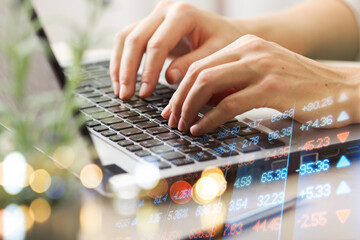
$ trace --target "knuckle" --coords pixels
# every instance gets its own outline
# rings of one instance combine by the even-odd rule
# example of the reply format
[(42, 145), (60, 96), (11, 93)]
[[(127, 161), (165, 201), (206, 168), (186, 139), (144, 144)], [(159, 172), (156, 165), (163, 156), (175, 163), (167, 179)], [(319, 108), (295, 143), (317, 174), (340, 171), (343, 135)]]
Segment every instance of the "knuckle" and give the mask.
[(120, 84), (122, 84), (127, 85), (131, 83), (131, 79), (132, 73), (128, 70), (121, 70), (120, 75)]
[(271, 69), (274, 64), (274, 60), (276, 60), (268, 53), (264, 53), (257, 57), (253, 59), (252, 59), (250, 64), (253, 66), (256, 66), (257, 69), (264, 71)]
[(233, 98), (227, 98), (223, 100), (222, 100), (219, 105), (219, 108), (225, 113), (229, 115), (229, 114), (233, 114), (233, 112), (234, 112), (236, 108), (236, 104), (237, 104), (235, 99)]
[(125, 45), (131, 46), (135, 46), (141, 44), (142, 38), (139, 36), (133, 34), (129, 34), (131, 35), (128, 35), (124, 41), (125, 43)]
[(163, 47), (164, 47), (163, 41), (159, 39), (150, 39), (148, 43), (147, 44), (147, 50), (151, 51), (155, 51), (161, 49)]
[(157, 4), (155, 9), (162, 9), (170, 5), (171, 3), (172, 5), (172, 1), (167, 0), (163, 0), (161, 1)]
[(213, 74), (210, 70), (204, 69), (206, 70), (201, 71), (198, 76), (196, 83), (197, 81), (197, 83), (200, 88), (204, 88), (209, 82), (212, 78)]
[(246, 44), (246, 47), (249, 49), (256, 51), (256, 50), (260, 50), (265, 46), (266, 42), (266, 41), (258, 37), (254, 37), (256, 38), (249, 39)]
[(172, 11), (174, 11), (176, 13), (184, 14), (188, 14), (192, 11), (194, 10), (194, 6), (193, 6), (190, 4), (183, 2), (179, 2), (177, 3), (173, 6)]
[(190, 65), (188, 70), (188, 74), (191, 76), (197, 75), (201, 68), (201, 66), (200, 68), (201, 64), (200, 61), (195, 61), (197, 62), (194, 62)]
[(270, 93), (278, 92), (277, 91), (278, 89), (281, 84), (278, 77), (274, 74), (270, 74), (266, 76), (262, 82), (261, 82), (259, 87), (261, 92)]

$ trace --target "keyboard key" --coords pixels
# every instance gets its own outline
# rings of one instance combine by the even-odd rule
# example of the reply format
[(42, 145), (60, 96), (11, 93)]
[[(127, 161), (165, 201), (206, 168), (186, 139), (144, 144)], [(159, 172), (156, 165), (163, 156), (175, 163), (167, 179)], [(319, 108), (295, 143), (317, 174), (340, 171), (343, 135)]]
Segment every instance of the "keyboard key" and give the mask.
[(87, 101), (81, 101), (79, 105), (81, 110), (94, 107), (96, 106), (92, 103), (86, 100)]
[(246, 136), (259, 133), (261, 132), (256, 129), (252, 128), (253, 129), (242, 128), (238, 133), (238, 135), (243, 137)]
[(200, 152), (193, 153), (188, 155), (188, 159), (189, 157), (190, 159), (202, 162), (205, 161), (213, 160), (217, 159), (216, 157), (209, 153), (204, 151), (200, 151)]
[(176, 139), (180, 137), (178, 135), (174, 133), (169, 132), (167, 133), (160, 134), (157, 136), (160, 140), (165, 141), (172, 139)]
[(121, 134), (126, 136), (130, 136), (138, 134), (143, 133), (142, 131), (136, 128), (130, 128), (121, 130), (120, 131)]
[(148, 122), (142, 122), (137, 124), (136, 126), (142, 129), (146, 129), (159, 126), (157, 123), (150, 121), (146, 121)]
[(132, 140), (136, 142), (140, 142), (142, 141), (154, 139), (149, 135), (144, 133), (145, 134), (138, 134), (131, 137), (129, 138)]
[(172, 95), (175, 91), (175, 90), (168, 88), (165, 88), (161, 89), (155, 90), (156, 93), (160, 95), (171, 93)]
[(160, 141), (156, 139), (152, 139), (152, 140), (143, 141), (139, 144), (146, 148), (150, 148), (156, 146), (162, 145), (164, 144)]
[(148, 105), (146, 106), (144, 106), (136, 109), (142, 113), (150, 112), (154, 111), (154, 108)]
[(102, 112), (91, 114), (92, 117), (98, 120), (103, 120), (101, 119), (109, 118), (113, 116), (114, 115), (110, 113), (103, 111), (105, 112)]
[(109, 125), (117, 123), (123, 122), (123, 120), (119, 118), (115, 117), (111, 117), (111, 118), (102, 119), (101, 122), (106, 125)]
[(131, 98), (124, 101), (122, 102), (130, 104), (131, 103), (139, 100), (139, 98), (135, 96), (131, 97)]
[(132, 126), (131, 124), (124, 122), (120, 123), (114, 124), (110, 126), (111, 128), (117, 131), (122, 130), (127, 128), (131, 128)]
[(168, 94), (163, 94), (162, 97), (167, 99), (171, 99), (171, 98), (173, 95), (173, 93), (166, 93)]
[(103, 109), (96, 107), (91, 107), (93, 108), (89, 108), (82, 110), (84, 113), (90, 114), (99, 112), (103, 112)]
[(156, 127), (147, 129), (146, 131), (153, 135), (155, 135), (163, 133), (169, 132), (169, 130), (165, 128), (160, 126), (161, 127)]
[(142, 99), (147, 102), (152, 102), (162, 100), (162, 97), (155, 95), (151, 95), (150, 97)]
[(142, 150), (142, 148), (140, 146), (136, 145), (130, 145), (132, 146), (128, 146), (126, 149), (131, 152), (134, 152)]
[(169, 87), (159, 83), (157, 84), (155, 89), (157, 90), (161, 89), (165, 89), (169, 88)]
[(229, 129), (230, 127), (230, 130), (235, 129), (247, 128), (248, 126), (247, 124), (242, 122), (238, 121), (235, 119), (237, 121), (231, 120), (231, 121), (224, 124), (225, 128)]
[(137, 100), (139, 101), (135, 101), (128, 104), (130, 105), (134, 108), (135, 108), (139, 109), (137, 108), (142, 107), (148, 105), (148, 103), (146, 103), (146, 102), (142, 100)]
[(160, 169), (164, 169), (171, 168), (171, 165), (170, 164), (163, 161), (160, 161), (156, 162), (152, 162), (152, 164), (156, 167)]
[(167, 106), (168, 105), (168, 101), (163, 102), (165, 101), (160, 101), (158, 102), (152, 102), (151, 104), (155, 106), (163, 108)]
[(130, 109), (124, 106), (119, 106), (121, 105), (113, 107), (112, 107), (108, 109), (110, 111), (114, 113), (117, 113), (127, 111)]
[(108, 130), (108, 128), (104, 126), (100, 125), (102, 126), (98, 126), (93, 128), (96, 132), (100, 132)]
[(151, 155), (152, 156), (148, 156), (144, 158), (145, 161), (150, 162), (159, 162), (160, 160), (161, 159), (155, 156)]
[(154, 111), (152, 112), (147, 112), (146, 115), (151, 118), (154, 118), (161, 117), (161, 111)]
[(140, 157), (145, 157), (151, 155), (151, 153), (146, 150), (142, 150), (135, 152), (136, 155)]
[(285, 146), (285, 143), (278, 140), (273, 140), (271, 141), (265, 140), (261, 141), (259, 141), (258, 145), (263, 148), (268, 149), (284, 146)]
[(114, 101), (110, 101), (112, 102), (104, 102), (99, 104), (100, 106), (104, 108), (108, 108), (112, 107), (117, 106), (120, 104)]
[(185, 145), (190, 145), (190, 142), (184, 139), (175, 139), (173, 140), (169, 140), (167, 143), (174, 147), (177, 147)]
[(195, 163), (194, 162), (194, 161), (190, 159), (177, 159), (179, 160), (175, 160), (171, 162), (173, 164), (177, 166), (181, 166), (191, 164)]
[(96, 103), (100, 103), (110, 101), (112, 100), (110, 98), (106, 96), (102, 96), (102, 97), (95, 98), (91, 98), (90, 100)]
[(174, 150), (170, 147), (165, 145), (161, 145), (161, 146), (152, 147), (150, 150), (155, 153), (158, 154), (162, 154), (170, 152), (171, 152)]
[(139, 114), (133, 111), (129, 110), (130, 111), (121, 112), (117, 114), (119, 116), (123, 118), (133, 117), (135, 116), (139, 116)]
[(126, 139), (124, 137), (120, 135), (115, 135), (117, 136), (111, 136), (109, 139), (114, 142), (116, 142)]
[(162, 155), (161, 156), (161, 157), (169, 161), (177, 160), (178, 159), (182, 159), (186, 157), (182, 154), (178, 152), (168, 152), (170, 153), (166, 153)]
[(187, 145), (179, 146), (178, 149), (180, 151), (187, 154), (189, 153), (201, 151), (201, 147), (200, 149), (198, 146), (191, 144), (192, 145)]
[(102, 135), (106, 137), (108, 137), (116, 135), (116, 132), (112, 130), (109, 130), (101, 132)]
[(82, 88), (76, 91), (76, 92), (80, 94), (93, 93), (94, 92), (93, 88), (89, 87), (85, 87), (83, 88)]
[(259, 140), (262, 141), (268, 140), (268, 135), (263, 133), (258, 133), (260, 134), (251, 135), (244, 137), (249, 140), (254, 137), (259, 137)]
[(95, 127), (100, 125), (100, 123), (96, 121), (89, 121), (91, 122), (87, 122), (86, 125), (88, 127)]
[(156, 121), (160, 123), (160, 124), (164, 124), (168, 123), (168, 120), (160, 116), (161, 117), (156, 117), (155, 120)]
[(127, 119), (130, 123), (134, 124), (142, 122), (148, 121), (149, 119), (143, 116), (134, 116), (136, 117), (131, 117)]
[(82, 96), (84, 96), (86, 98), (95, 98), (103, 96), (101, 93), (96, 92), (92, 91), (94, 92), (86, 93), (82, 94)]
[(129, 146), (134, 144), (130, 141), (128, 140), (122, 140), (117, 143), (117, 144), (123, 147)]
[(237, 151), (233, 150), (232, 151), (220, 153), (216, 152), (215, 155), (223, 158), (233, 156), (239, 155), (239, 153)]
[(257, 151), (260, 151), (261, 149), (255, 145), (250, 145), (252, 146), (246, 145), (245, 147), (242, 145), (238, 145), (240, 146), (236, 147), (236, 149), (243, 153), (249, 153)]

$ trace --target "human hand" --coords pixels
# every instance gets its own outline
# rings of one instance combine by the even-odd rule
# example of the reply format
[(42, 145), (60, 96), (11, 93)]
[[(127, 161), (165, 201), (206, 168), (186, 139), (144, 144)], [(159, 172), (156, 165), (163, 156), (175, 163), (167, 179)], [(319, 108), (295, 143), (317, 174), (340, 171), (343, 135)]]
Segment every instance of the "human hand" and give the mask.
[(241, 36), (242, 32), (232, 23), (227, 19), (207, 11), (199, 9), (186, 3), (174, 2), (166, 0), (160, 2), (150, 15), (141, 21), (126, 28), (118, 34), (115, 39), (115, 45), (110, 66), (110, 72), (115, 95), (119, 95), (121, 99), (128, 99), (134, 94), (136, 81), (136, 76), (143, 55), (146, 51), (145, 63), (141, 80), (141, 86), (139, 94), (142, 97), (148, 97), (152, 93), (156, 86), (164, 62), (167, 57), (172, 57), (174, 60), (166, 71), (166, 77), (169, 83), (175, 83), (180, 81), (184, 76), (187, 71), (190, 64), (211, 54), (226, 46)]
[[(200, 135), (206, 133), (236, 116), (254, 108), (265, 107), (273, 108), (283, 112), (295, 107), (296, 111), (294, 118), (300, 122), (304, 122), (322, 117), (331, 114), (336, 118), (343, 110), (350, 116), (348, 120), (340, 122), (334, 121), (330, 127), (338, 127), (360, 121), (360, 109), (358, 105), (360, 94), (359, 70), (329, 66), (304, 57), (288, 50), (276, 44), (251, 35), (245, 35), (223, 49), (205, 58), (195, 62), (191, 65), (182, 82), (170, 101), (169, 105), (163, 110), (162, 116), (169, 119), (170, 127), (177, 127), (182, 131), (190, 130), (193, 135)], [(225, 95), (218, 105), (208, 113), (194, 125), (192, 125), (202, 107), (215, 95), (228, 90), (229, 95)], [(302, 111), (301, 109), (311, 102), (323, 99), (332, 96), (333, 102), (329, 106), (313, 111)], [(341, 102), (337, 101), (344, 92), (349, 100)]]

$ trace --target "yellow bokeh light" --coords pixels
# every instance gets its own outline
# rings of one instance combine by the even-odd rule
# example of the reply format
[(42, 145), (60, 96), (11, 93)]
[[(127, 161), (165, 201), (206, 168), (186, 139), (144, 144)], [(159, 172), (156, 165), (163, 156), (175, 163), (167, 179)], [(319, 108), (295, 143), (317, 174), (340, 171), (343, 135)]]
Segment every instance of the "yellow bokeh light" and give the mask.
[(35, 222), (42, 223), (48, 220), (51, 214), (51, 208), (48, 202), (45, 200), (41, 198), (36, 198), (38, 199), (33, 200), (30, 206), (29, 211), (30, 216)]
[(211, 174), (218, 174), (224, 177), (224, 176), (223, 172), (217, 167), (211, 166), (206, 168), (205, 168), (202, 173), (201, 176), (202, 177), (206, 177), (210, 175)]
[(62, 169), (66, 168), (65, 169), (69, 168), (72, 165), (75, 160), (75, 154), (74, 149), (68, 146), (61, 146), (56, 149), (53, 154), (53, 158), (58, 162), (55, 162), (55, 165), (60, 168)]
[(89, 202), (85, 202), (81, 208), (80, 213), (80, 224), (81, 230), (85, 233), (90, 234), (94, 234), (100, 232), (102, 228), (102, 211), (100, 207), (96, 202), (88, 201)]
[(197, 182), (194, 190), (197, 198), (201, 201), (209, 202), (216, 198), (219, 191), (219, 186), (215, 179), (214, 179), (210, 177), (201, 177)]
[(223, 194), (225, 192), (227, 187), (227, 183), (223, 175), (221, 175), (217, 173), (212, 173), (208, 175), (208, 177), (213, 178), (217, 183), (219, 190), (217, 196), (219, 196)]
[(4, 209), (1, 209), (0, 212), (0, 238), (3, 238), (3, 228), (4, 230), (3, 217)]
[(26, 226), (26, 231), (28, 231), (32, 228), (34, 224), (34, 220), (32, 216), (30, 214), (30, 210), (27, 206), (23, 205), (20, 206), (23, 211), (25, 216)]
[(30, 185), (30, 179), (34, 171), (31, 165), (27, 164), (26, 169), (26, 180), (24, 186), (25, 187), (26, 187)]
[(91, 188), (89, 189), (95, 188), (99, 186), (102, 180), (103, 176), (102, 170), (97, 165), (93, 164), (88, 164), (81, 170), (80, 175), (80, 180), (83, 185), (87, 188)]
[(3, 164), (4, 163), (0, 162), (0, 186), (2, 186), (3, 176)]
[(38, 169), (31, 174), (30, 179), (30, 186), (33, 190), (34, 191), (38, 193), (42, 193), (44, 192), (50, 187), (51, 183), (51, 179), (50, 175), (46, 170), (42, 169)]

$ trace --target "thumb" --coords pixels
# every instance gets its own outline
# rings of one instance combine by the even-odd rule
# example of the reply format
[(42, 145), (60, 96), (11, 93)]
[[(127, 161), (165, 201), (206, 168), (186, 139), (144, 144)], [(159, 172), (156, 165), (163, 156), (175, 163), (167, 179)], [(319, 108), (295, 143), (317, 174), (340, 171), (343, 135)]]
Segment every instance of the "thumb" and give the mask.
[(211, 47), (207, 46), (207, 44), (204, 44), (203, 46), (174, 60), (172, 62), (168, 68), (165, 75), (168, 82), (171, 84), (177, 83), (181, 81), (185, 75), (188, 69), (192, 63), (208, 56), (212, 54), (213, 52)]

